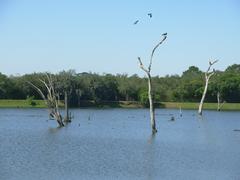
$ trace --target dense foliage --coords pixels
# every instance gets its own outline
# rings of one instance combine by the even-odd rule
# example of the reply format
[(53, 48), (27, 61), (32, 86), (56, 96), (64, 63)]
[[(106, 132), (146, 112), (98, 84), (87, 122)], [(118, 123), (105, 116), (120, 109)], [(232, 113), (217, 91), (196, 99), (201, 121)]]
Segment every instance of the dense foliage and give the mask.
[[(72, 70), (68, 71), (64, 71), (54, 75), (55, 85), (60, 97), (63, 98), (64, 92), (68, 92), (71, 104), (76, 106), (85, 100), (92, 100), (96, 102), (107, 101), (139, 101), (144, 104), (148, 104), (147, 87), (147, 79), (138, 77), (137, 75), (127, 76), (129, 75), (116, 75), (106, 74), (102, 75), (91, 73), (77, 73)], [(181, 75), (182, 76), (176, 75), (161, 77), (153, 77), (154, 99), (157, 101), (200, 102), (204, 84), (204, 72), (200, 71), (198, 67), (192, 66)], [(240, 65), (236, 64), (229, 66), (224, 72), (217, 71), (210, 81), (206, 99), (206, 102), (217, 102), (217, 93), (220, 93), (222, 100), (228, 102), (240, 102)], [(0, 99), (28, 99), (33, 96), (36, 99), (41, 99), (38, 93), (26, 82), (29, 81), (44, 90), (43, 84), (39, 82), (39, 79), (44, 79), (45, 77), (44, 73), (38, 73), (28, 74), (21, 76), (11, 76), (9, 77), (0, 73)]]

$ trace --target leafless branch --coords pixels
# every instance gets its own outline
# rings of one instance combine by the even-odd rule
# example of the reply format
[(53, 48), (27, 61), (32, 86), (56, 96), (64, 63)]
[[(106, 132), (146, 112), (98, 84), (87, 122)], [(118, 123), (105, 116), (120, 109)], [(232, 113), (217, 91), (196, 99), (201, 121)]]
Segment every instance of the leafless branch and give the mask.
[(139, 63), (140, 68), (148, 74), (149, 73), (150, 73), (144, 66), (142, 62), (140, 57), (138, 57)]
[[(212, 62), (210, 60), (209, 62), (209, 66), (205, 74), (206, 75), (213, 73), (208, 71), (212, 70), (211, 69), (211, 68), (214, 64), (218, 62), (218, 60), (216, 60)], [(213, 72), (215, 71), (214, 69)]]
[(163, 34), (162, 36), (162, 40), (154, 47), (152, 51), (150, 60), (149, 67), (148, 68), (150, 72), (151, 70), (152, 62), (154, 54), (157, 48), (166, 40), (167, 36), (167, 34)]
[(59, 114), (58, 103), (59, 99), (57, 99), (57, 93), (56, 93), (54, 88), (53, 81), (52, 77), (46, 73), (48, 83), (44, 80), (40, 79), (38, 80), (44, 85), (47, 90), (47, 96), (45, 96), (41, 89), (37, 87), (37, 86), (32, 83), (28, 81), (28, 83), (34, 87), (37, 90), (44, 100), (47, 106), (49, 111), (49, 115), (50, 117), (55, 119), (58, 123), (60, 127), (64, 126), (63, 122), (62, 121), (62, 117), (60, 113)]
[(29, 81), (26, 82), (31, 85), (31, 86), (37, 90), (40, 95), (44, 100), (46, 103), (47, 100), (45, 96), (41, 90), (39, 88)]

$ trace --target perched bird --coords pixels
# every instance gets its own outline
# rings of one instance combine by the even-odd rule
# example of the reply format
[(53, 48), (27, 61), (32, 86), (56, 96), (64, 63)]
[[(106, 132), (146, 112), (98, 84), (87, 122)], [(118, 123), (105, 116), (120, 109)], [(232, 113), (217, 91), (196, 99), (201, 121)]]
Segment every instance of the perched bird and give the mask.
[(139, 63), (140, 68), (144, 68), (143, 63), (142, 65), (141, 59), (142, 58), (138, 57)]
[(167, 36), (167, 33), (164, 33), (161, 35), (166, 36)]
[(140, 20), (136, 20), (134, 23), (135, 26), (139, 21)]
[(152, 13), (148, 13), (148, 15), (151, 19), (152, 17)]

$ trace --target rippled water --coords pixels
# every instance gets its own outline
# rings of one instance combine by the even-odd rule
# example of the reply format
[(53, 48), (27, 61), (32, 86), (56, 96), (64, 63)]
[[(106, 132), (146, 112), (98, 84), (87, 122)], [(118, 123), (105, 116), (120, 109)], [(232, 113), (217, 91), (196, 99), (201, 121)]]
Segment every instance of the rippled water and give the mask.
[[(240, 128), (240, 112), (226, 112), (204, 111), (203, 119), (199, 119), (195, 111), (187, 110), (183, 111), (183, 116), (180, 118), (178, 110), (165, 110), (167, 109), (156, 110), (157, 118), (157, 126), (159, 131), (155, 137), (151, 136), (150, 126), (147, 109), (78, 109), (71, 110), (74, 116), (73, 122), (66, 127), (59, 129), (55, 121), (48, 121), (47, 111), (44, 109), (0, 109), (0, 179), (7, 180), (34, 180), (38, 179), (42, 180), (51, 179), (61, 180), (72, 179), (143, 179), (149, 180), (153, 179), (208, 180), (227, 180), (240, 180), (240, 131), (233, 131)], [(175, 117), (175, 121), (169, 121), (172, 115)]]

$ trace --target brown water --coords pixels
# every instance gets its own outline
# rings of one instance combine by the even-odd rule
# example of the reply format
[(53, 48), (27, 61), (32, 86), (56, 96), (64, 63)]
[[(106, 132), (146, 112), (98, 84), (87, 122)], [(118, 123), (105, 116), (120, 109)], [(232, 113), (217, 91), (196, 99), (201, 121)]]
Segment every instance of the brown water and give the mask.
[[(47, 121), (47, 111), (44, 109), (0, 109), (0, 179), (7, 180), (43, 180), (50, 179), (62, 180), (71, 179), (75, 180), (84, 179), (137, 179), (156, 180), (163, 179), (170, 180), (174, 179), (183, 180), (227, 180), (240, 180), (240, 132), (233, 129), (240, 129), (240, 112), (226, 112), (204, 111), (203, 119), (199, 119), (195, 111), (187, 110), (183, 111), (183, 116), (180, 118), (178, 110), (156, 110), (157, 118), (157, 127), (159, 131), (155, 137), (152, 137), (149, 122), (147, 109), (76, 109), (72, 110), (74, 117), (73, 122), (66, 127), (58, 129), (55, 121)], [(175, 121), (169, 121), (172, 115), (175, 117)]]

